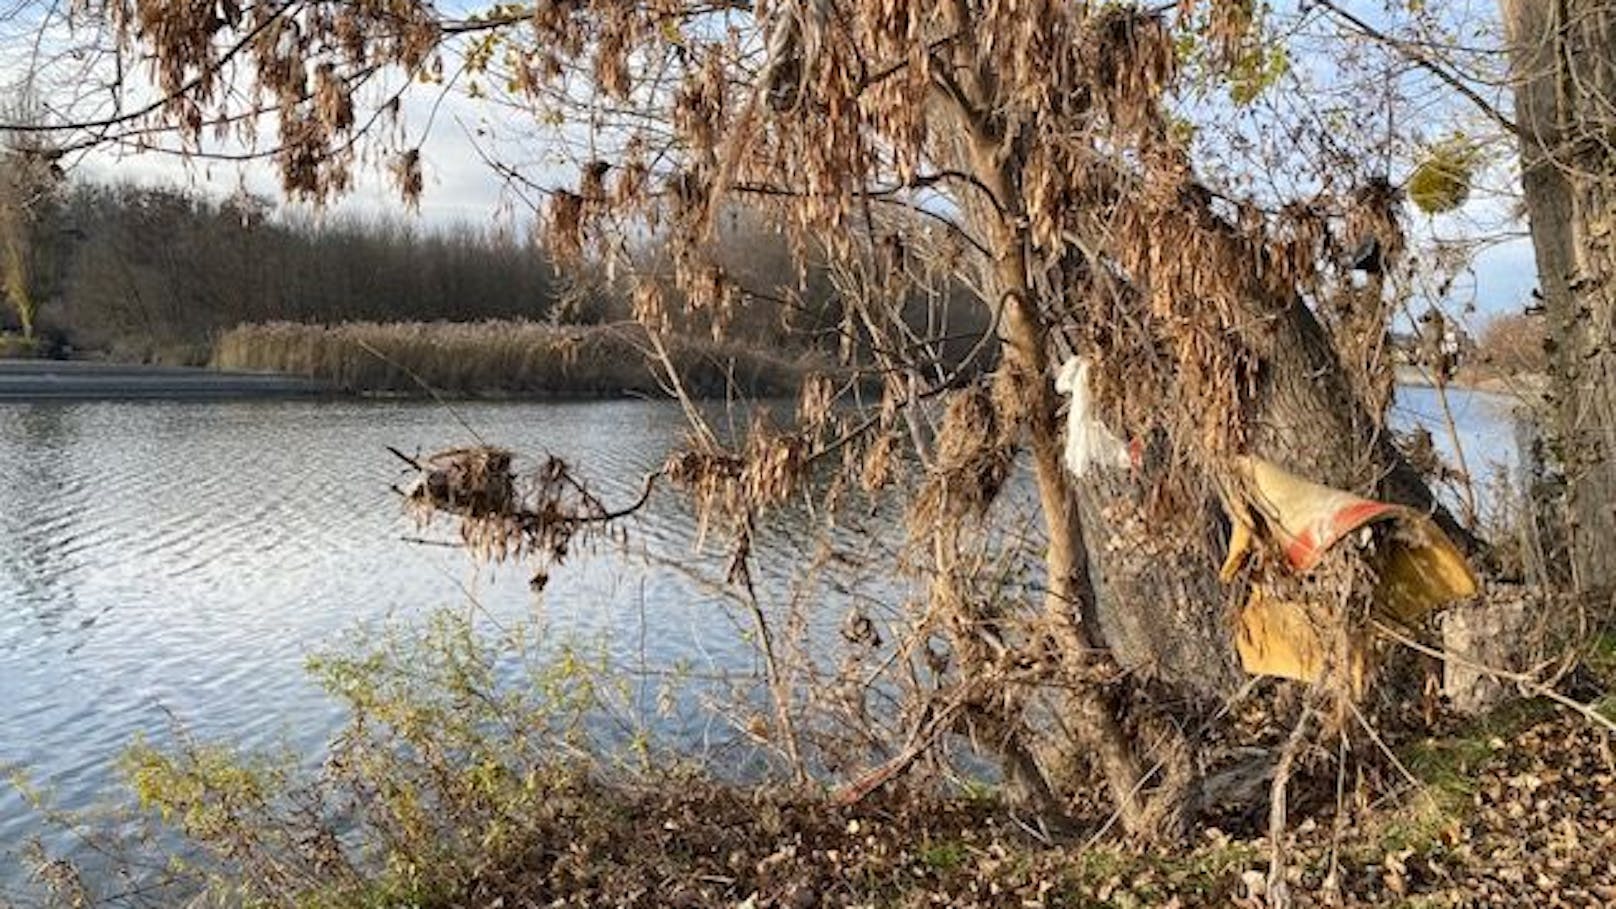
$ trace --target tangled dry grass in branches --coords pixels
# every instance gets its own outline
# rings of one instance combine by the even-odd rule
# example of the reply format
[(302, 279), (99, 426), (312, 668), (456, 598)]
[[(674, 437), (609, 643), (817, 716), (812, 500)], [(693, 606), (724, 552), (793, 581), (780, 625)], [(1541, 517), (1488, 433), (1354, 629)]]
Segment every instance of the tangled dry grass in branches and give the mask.
[(935, 463), (928, 475), (910, 516), (911, 528), (931, 528), (950, 525), (967, 516), (980, 518), (997, 497), (1008, 477), (1014, 461), (1014, 449), (1009, 432), (1001, 423), (994, 396), (986, 385), (979, 383), (952, 396), (936, 440)]
[(551, 569), (564, 563), (577, 545), (593, 542), (615, 532), (611, 522), (633, 513), (646, 502), (658, 473), (647, 475), (640, 500), (614, 512), (595, 496), (563, 460), (552, 455), (520, 479), (513, 471), (513, 454), (501, 448), (479, 446), (442, 451), (419, 461), (394, 450), (416, 473), (401, 491), (409, 511), (423, 529), (445, 515), (456, 521), (459, 537), (473, 557), (486, 562), (530, 558), (535, 562), (531, 585), (542, 590)]

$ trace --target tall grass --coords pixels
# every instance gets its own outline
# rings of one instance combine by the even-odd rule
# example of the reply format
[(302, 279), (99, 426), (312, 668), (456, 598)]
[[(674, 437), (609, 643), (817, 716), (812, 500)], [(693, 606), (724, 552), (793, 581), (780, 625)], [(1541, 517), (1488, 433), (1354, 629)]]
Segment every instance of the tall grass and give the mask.
[[(649, 343), (644, 329), (632, 323), (587, 327), (563, 326), (519, 320), (494, 320), (478, 322), (347, 322), (329, 325), (277, 322), (238, 325), (215, 342), (211, 363), (215, 368), (288, 373), (318, 379), (352, 391), (421, 394), (426, 389), (458, 395), (526, 395), (601, 396), (663, 393), (659, 371), (648, 355)], [(689, 393), (711, 397), (732, 391), (755, 395), (794, 394), (811, 363), (738, 346), (682, 337), (669, 342), (669, 353)]]

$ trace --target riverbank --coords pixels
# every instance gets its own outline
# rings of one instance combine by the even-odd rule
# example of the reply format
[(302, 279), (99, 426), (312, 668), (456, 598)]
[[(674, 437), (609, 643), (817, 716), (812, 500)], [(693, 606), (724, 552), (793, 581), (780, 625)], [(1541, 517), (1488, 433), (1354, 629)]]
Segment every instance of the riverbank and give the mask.
[[(836, 809), (809, 795), (729, 788), (697, 779), (674, 777), (612, 788), (566, 778), (547, 797), (562, 806), (540, 811), (516, 827), (529, 837), (519, 848), (421, 863), (424, 881), (382, 874), (294, 894), (316, 905), (422, 901), (431, 905), (779, 907), (882, 906), (1040, 907), (1071, 906), (1219, 909), (1268, 906), (1269, 844), (1251, 818), (1227, 817), (1228, 829), (1210, 827), (1183, 841), (1137, 847), (1103, 836), (1100, 816), (1069, 830), (1052, 830), (991, 796), (941, 801), (886, 793), (851, 809)], [(1616, 894), (1615, 836), (1608, 820), (1616, 802), (1599, 755), (1603, 734), (1578, 718), (1518, 704), (1513, 720), (1491, 720), (1463, 733), (1434, 737), (1416, 753), (1429, 756), (1405, 794), (1373, 809), (1344, 808), (1339, 820), (1319, 805), (1330, 782), (1318, 779), (1310, 808), (1322, 815), (1286, 837), (1288, 903), (1295, 907), (1610, 905)]]
[[(1129, 843), (1111, 833), (1102, 795), (1084, 788), (1076, 800), (1090, 809), (1051, 824), (1014, 805), (1003, 790), (984, 784), (954, 794), (894, 784), (850, 805), (834, 804), (813, 786), (725, 783), (688, 764), (628, 771), (562, 750), (450, 723), (440, 732), (440, 689), (359, 688), (378, 716), (344, 742), (344, 760), (318, 782), (293, 783), (281, 770), (214, 745), (189, 746), (167, 754), (138, 744), (125, 758), (147, 819), (171, 825), (149, 829), (183, 837), (183, 852), (145, 857), (146, 867), (177, 869), (147, 885), (157, 906), (197, 892), (228, 894), (233, 902), (270, 905), (833, 907), (1003, 906), (1225, 907), (1532, 906), (1609, 906), (1616, 897), (1616, 832), (1606, 732), (1595, 723), (1543, 701), (1517, 701), (1473, 722), (1442, 721), (1425, 735), (1385, 740), (1358, 755), (1356, 791), (1344, 799), (1334, 770), (1316, 763), (1292, 782), (1292, 824), (1280, 845), (1283, 877), (1277, 877), (1261, 801), (1216, 806), (1194, 833), (1153, 843)], [(96, 905), (95, 878), (62, 860), (43, 858), (38, 876), (60, 905)], [(473, 766), (457, 750), (411, 747), (446, 735), (468, 737), (482, 747)], [(1585, 665), (1579, 686), (1604, 685)]]
[[(1548, 377), (1534, 372), (1513, 375), (1479, 374), (1474, 371), (1462, 369), (1446, 387), (1520, 399), (1525, 402), (1539, 399), (1548, 389)], [(1395, 376), (1398, 386), (1437, 387), (1428, 371), (1415, 366), (1403, 365), (1396, 368)]]
[[(272, 371), (307, 378), (353, 393), (485, 397), (568, 397), (665, 396), (670, 392), (647, 331), (636, 323), (580, 327), (512, 320), (476, 322), (350, 322), (327, 325), (280, 322), (241, 325), (222, 335), (215, 344), (211, 365), (226, 370)], [(753, 346), (675, 335), (666, 341), (666, 351), (686, 392), (697, 397), (794, 395), (806, 374), (829, 365), (813, 355), (784, 356)]]
[[(329, 325), (277, 322), (241, 325), (219, 337), (207, 367), (110, 363), (105, 361), (0, 358), (0, 400), (150, 399), (205, 400), (343, 395), (416, 397), (572, 399), (669, 396), (671, 390), (646, 330), (634, 323), (587, 327), (561, 326), (515, 320), (475, 322), (352, 322)], [(815, 356), (786, 356), (739, 344), (674, 335), (665, 346), (685, 391), (696, 398), (794, 395), (806, 374), (830, 365)]]
[(215, 400), (241, 398), (298, 398), (334, 394), (332, 385), (312, 378), (256, 372), (41, 359), (0, 360), (0, 401), (15, 400), (151, 399), (166, 400)]

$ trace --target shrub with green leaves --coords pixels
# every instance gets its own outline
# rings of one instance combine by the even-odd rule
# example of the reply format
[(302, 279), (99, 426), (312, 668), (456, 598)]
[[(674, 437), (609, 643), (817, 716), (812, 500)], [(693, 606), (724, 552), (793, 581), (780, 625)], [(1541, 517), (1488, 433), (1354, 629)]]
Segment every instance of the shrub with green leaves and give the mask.
[(185, 877), (224, 904), (320, 906), (478, 905), (502, 887), (503, 874), (525, 872), (566, 855), (558, 840), (594, 803), (583, 794), (598, 783), (612, 746), (595, 735), (592, 719), (611, 709), (612, 691), (600, 681), (605, 657), (568, 646), (549, 646), (523, 628), (490, 632), (460, 613), (436, 612), (420, 627), (394, 626), (309, 661), (314, 676), (350, 713), (318, 773), (299, 772), (291, 755), (252, 754), (183, 737), (171, 748), (136, 742), (122, 762), (141, 806), (183, 837)]

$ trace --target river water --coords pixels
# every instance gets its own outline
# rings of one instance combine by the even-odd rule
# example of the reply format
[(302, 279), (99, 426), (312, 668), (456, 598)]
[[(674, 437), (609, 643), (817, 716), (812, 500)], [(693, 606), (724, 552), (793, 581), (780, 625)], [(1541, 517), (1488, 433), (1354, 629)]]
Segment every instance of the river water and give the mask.
[[(713, 591), (688, 579), (689, 567), (722, 571), (719, 554), (692, 555), (693, 517), (674, 496), (657, 496), (630, 529), (636, 545), (684, 564), (652, 565), (614, 550), (580, 557), (556, 573), (541, 599), (529, 591), (526, 567), (472, 567), (461, 551), (409, 542), (419, 532), (388, 487), (402, 477), (386, 446), (422, 453), (466, 443), (471, 435), (525, 454), (553, 453), (574, 462), (608, 503), (632, 501), (642, 478), (684, 435), (679, 409), (655, 402), (495, 403), (459, 405), (324, 401), (217, 403), (0, 403), (0, 768), (21, 769), (62, 808), (86, 807), (117, 791), (114, 760), (138, 733), (161, 742), (178, 722), (198, 736), (315, 755), (343, 717), (302, 669), (307, 654), (339, 643), (350, 630), (474, 600), (492, 617), (535, 614), (558, 635), (599, 642), (615, 666), (683, 666), (698, 672), (748, 674), (756, 669), (743, 624)], [(1450, 403), (1473, 470), (1514, 461), (1508, 406), (1500, 399), (1457, 393)], [(0, 884), (12, 850), (41, 823), (9, 786), (0, 788)], [(766, 530), (760, 553), (783, 573), (800, 557), (800, 516), (786, 515)], [(1448, 449), (1435, 396), (1426, 389), (1404, 389), (1393, 418), (1401, 425), (1433, 420), (1439, 448)], [(691, 713), (678, 733), (694, 746), (723, 730)]]

